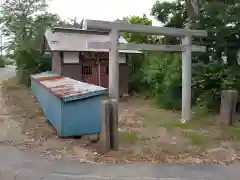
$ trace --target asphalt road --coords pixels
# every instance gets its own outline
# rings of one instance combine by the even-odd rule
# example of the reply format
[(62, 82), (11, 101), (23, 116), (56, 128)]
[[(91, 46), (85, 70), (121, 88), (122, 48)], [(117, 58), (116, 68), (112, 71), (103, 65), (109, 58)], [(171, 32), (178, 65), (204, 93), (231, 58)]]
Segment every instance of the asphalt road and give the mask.
[(0, 146), (0, 179), (3, 180), (15, 179), (20, 180), (105, 180), (109, 179), (120, 180), (153, 180), (157, 179), (162, 180), (227, 180), (225, 179), (234, 180), (239, 180), (239, 167), (216, 165), (131, 165), (97, 164), (81, 164), (80, 162), (59, 160), (47, 160), (33, 153), (27, 152), (22, 152), (11, 146)]
[[(0, 144), (0, 180), (77, 180), (105, 180), (109, 179), (118, 180), (156, 180), (154, 179), (163, 180), (227, 180), (240, 180), (240, 166), (209, 165), (131, 165), (97, 164), (82, 164), (77, 161), (55, 160), (48, 160), (34, 153), (20, 151), (16, 148), (10, 145)], [(15, 76), (15, 71), (14, 67), (9, 67), (7, 68), (0, 68), (0, 82), (13, 76)]]

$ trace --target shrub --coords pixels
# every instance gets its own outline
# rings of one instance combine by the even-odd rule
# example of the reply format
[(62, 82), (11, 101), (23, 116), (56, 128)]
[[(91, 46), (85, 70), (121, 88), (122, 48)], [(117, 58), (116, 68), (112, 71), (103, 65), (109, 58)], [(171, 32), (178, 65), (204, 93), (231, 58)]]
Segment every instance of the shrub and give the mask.
[(30, 75), (33, 74), (45, 71), (51, 70), (51, 57), (47, 55), (43, 55), (42, 57), (40, 51), (36, 50), (20, 50), (15, 53), (16, 62), (17, 66), (18, 74), (20, 82), (25, 84), (28, 85), (30, 84)]
[(3, 60), (1, 58), (0, 60), (0, 67), (5, 67), (5, 64)]
[[(153, 98), (155, 102), (162, 107), (170, 109), (177, 109), (181, 108), (181, 88), (182, 84), (181, 79), (181, 61), (180, 54), (174, 53), (146, 53), (143, 60), (141, 62), (137, 61), (130, 61), (130, 63), (135, 63), (139, 62), (140, 63), (134, 66), (138, 68), (130, 74), (130, 78), (134, 79), (134, 81), (130, 81), (130, 87), (134, 90), (149, 95)], [(221, 90), (226, 89), (235, 89), (240, 90), (240, 82), (238, 77), (240, 77), (240, 73), (237, 69), (233, 70), (234, 67), (224, 64), (222, 60), (214, 59), (210, 61), (201, 61), (194, 59), (192, 67), (192, 106), (197, 104), (211, 110), (218, 111), (220, 103), (220, 98)]]

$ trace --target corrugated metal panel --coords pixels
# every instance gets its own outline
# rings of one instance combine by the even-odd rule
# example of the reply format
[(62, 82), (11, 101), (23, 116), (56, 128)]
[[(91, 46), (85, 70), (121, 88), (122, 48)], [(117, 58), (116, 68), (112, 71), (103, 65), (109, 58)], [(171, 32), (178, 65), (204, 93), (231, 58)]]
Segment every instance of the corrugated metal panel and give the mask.
[[(53, 33), (50, 29), (45, 32), (45, 36), (49, 46), (52, 51), (84, 51), (103, 52), (109, 52), (109, 50), (107, 49), (91, 49), (87, 48), (87, 42), (89, 41), (100, 42), (104, 42), (109, 41), (109, 35), (99, 34), (84, 33), (84, 30), (80, 32), (75, 32), (57, 31)], [(141, 53), (140, 51), (130, 50), (121, 50), (118, 52), (127, 53), (132, 53), (136, 54), (137, 53)], [(127, 43), (127, 41), (122, 37), (120, 37), (119, 40), (120, 43)]]
[(48, 72), (38, 73), (40, 74), (31, 75), (32, 78), (37, 79), (48, 77), (50, 77), (59, 76), (59, 75), (51, 71), (46, 71)]
[(46, 88), (50, 93), (66, 102), (69, 101), (86, 98), (92, 96), (103, 94), (105, 92), (106, 88), (86, 83), (79, 81), (66, 77), (61, 76), (47, 72), (46, 73), (42, 73), (35, 75), (30, 76)]

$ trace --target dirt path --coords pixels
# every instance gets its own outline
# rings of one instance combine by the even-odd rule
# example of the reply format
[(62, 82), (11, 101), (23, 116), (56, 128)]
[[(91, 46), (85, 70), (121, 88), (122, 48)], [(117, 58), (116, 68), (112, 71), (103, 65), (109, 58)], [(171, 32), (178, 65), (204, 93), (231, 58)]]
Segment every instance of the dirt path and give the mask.
[(8, 67), (6, 68), (0, 68), (0, 142), (19, 142), (23, 141), (25, 137), (21, 134), (21, 129), (18, 123), (12, 119), (8, 107), (5, 102), (3, 96), (5, 95), (2, 90), (2, 85), (3, 81), (9, 79), (7, 78), (14, 77), (15, 75), (15, 68), (13, 67)]
[[(119, 119), (120, 147), (119, 151), (112, 151), (103, 155), (99, 153), (99, 143), (93, 143), (89, 137), (60, 139), (55, 131), (46, 119), (37, 102), (29, 90), (29, 89), (17, 82), (16, 78), (13, 78), (4, 83), (3, 91), (0, 91), (0, 142), (10, 142), (19, 149), (25, 151), (32, 151), (49, 159), (60, 159), (77, 160), (86, 163), (184, 163), (182, 164), (191, 163), (197, 164), (204, 163), (230, 163), (239, 158), (240, 146), (239, 142), (240, 136), (240, 128), (227, 127), (205, 122), (201, 124), (192, 123), (188, 124), (179, 124), (179, 113), (165, 110), (154, 107), (149, 100), (144, 100), (140, 98), (132, 97), (121, 99), (119, 109)], [(11, 70), (1, 71), (2, 75), (2, 79), (6, 77), (11, 77)]]
[[(36, 114), (39, 115), (37, 103), (34, 104), (32, 96), (28, 100), (26, 93), (23, 99), (27, 102), (19, 103), (19, 99), (17, 99), (18, 104), (6, 103), (5, 99), (8, 93), (3, 93), (2, 88), (0, 84), (0, 142), (10, 142), (15, 144), (29, 145), (30, 150), (52, 154), (54, 150), (56, 155), (54, 160), (47, 160), (36, 153), (24, 152), (20, 151), (14, 147), (1, 144), (0, 149), (0, 179), (4, 180), (13, 179), (19, 180), (42, 179), (87, 179), (91, 180), (100, 179), (119, 179), (123, 180), (134, 179), (163, 179), (182, 179), (195, 179), (201, 177), (201, 179), (239, 179), (239, 171), (233, 167), (217, 166), (183, 166), (173, 165), (161, 166), (143, 165), (145, 166), (133, 165), (125, 166), (119, 165), (114, 165), (84, 166), (75, 161), (57, 160), (59, 156), (71, 153), (66, 148), (70, 146), (72, 150), (71, 154), (75, 154), (79, 161), (86, 153), (88, 147), (84, 148), (84, 142), (79, 140), (73, 139), (64, 140), (57, 137), (56, 134), (47, 123), (42, 115), (37, 118)], [(141, 117), (136, 119), (136, 113), (141, 112), (143, 107), (135, 109), (131, 103), (128, 107), (122, 102), (120, 117), (122, 131), (130, 131), (139, 130), (143, 125)], [(14, 76), (14, 71), (10, 69), (0, 69), (0, 76), (1, 82), (9, 77)], [(116, 153), (115, 158), (123, 157), (122, 150)], [(23, 118), (25, 111), (30, 111), (30, 115)], [(128, 136), (127, 140), (136, 140), (134, 136)], [(109, 154), (102, 159), (105, 160), (110, 158), (111, 154)], [(11, 108), (16, 110), (14, 116), (12, 115)], [(24, 105), (29, 103), (30, 100), (31, 109)], [(112, 154), (112, 158), (109, 162), (114, 162), (114, 154)], [(124, 124), (127, 124), (128, 128), (124, 129)], [(21, 111), (18, 110), (17, 106), (21, 106)], [(100, 156), (91, 152), (89, 154)], [(15, 107), (8, 107), (10, 104)], [(131, 149), (129, 147), (125, 149)]]
[[(57, 134), (50, 124), (48, 123), (39, 107), (38, 103), (34, 99), (27, 88), (23, 86), (18, 86), (17, 84), (9, 89), (3, 89), (3, 81), (15, 76), (15, 69), (11, 67), (9, 68), (4, 68), (0, 69), (0, 144), (10, 144), (16, 147), (22, 151), (32, 151), (49, 159), (66, 159), (70, 160), (75, 159), (79, 160), (84, 163), (91, 163), (93, 161), (87, 160), (87, 156), (91, 156), (89, 155), (94, 153), (83, 146), (87, 146), (88, 141), (75, 139), (66, 139), (66, 140), (58, 138)], [(16, 92), (17, 96), (13, 96), (12, 91)]]

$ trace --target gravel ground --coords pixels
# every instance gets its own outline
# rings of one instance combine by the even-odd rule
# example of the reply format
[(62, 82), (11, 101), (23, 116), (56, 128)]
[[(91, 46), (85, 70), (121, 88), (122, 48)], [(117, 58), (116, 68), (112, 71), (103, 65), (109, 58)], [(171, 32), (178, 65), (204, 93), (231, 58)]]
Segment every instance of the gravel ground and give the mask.
[[(235, 180), (239, 179), (239, 166), (235, 165), (228, 166), (218, 165), (137, 165), (85, 165), (78, 161), (74, 160), (59, 158), (59, 151), (61, 151), (70, 144), (75, 144), (75, 153), (77, 152), (82, 155), (87, 152), (82, 152), (82, 150), (86, 148), (79, 147), (80, 143), (76, 140), (60, 140), (46, 122), (45, 120), (38, 120), (37, 129), (43, 128), (47, 134), (37, 134), (35, 130), (27, 132), (28, 131), (23, 131), (21, 122), (27, 122), (18, 119), (19, 123), (13, 119), (4, 101), (0, 101), (1, 106), (0, 119), (0, 180), (8, 180), (12, 179), (21, 180), (56, 180), (73, 180), (78, 179), (91, 180), (104, 179), (126, 180), (131, 179), (138, 180), (142, 179), (179, 180), (223, 180), (228, 179)], [(0, 82), (9, 78), (15, 75), (14, 67), (7, 67), (9, 68), (0, 69)], [(34, 145), (41, 148), (46, 153), (47, 148), (52, 155), (53, 148), (56, 152), (55, 158), (46, 159), (47, 154), (41, 154), (44, 156), (39, 156), (39, 153), (34, 152), (30, 152), (30, 150), (35, 151)], [(29, 144), (28, 151), (19, 150), (18, 144), (22, 143), (25, 145)], [(100, 158), (97, 162), (106, 161), (110, 158), (109, 162), (115, 162), (111, 157), (110, 159), (111, 154), (110, 154), (102, 159)], [(31, 139), (31, 135), (35, 135), (38, 139)], [(66, 149), (64, 153), (69, 155), (70, 151)], [(44, 135), (51, 138), (45, 140)], [(31, 122), (36, 123), (30, 119), (27, 123)], [(122, 154), (117, 154), (116, 158), (120, 156)], [(142, 159), (142, 163), (146, 160)], [(1, 93), (1, 96), (6, 95)], [(28, 123), (27, 128), (28, 130), (29, 125)], [(127, 162), (123, 160), (122, 162)]]
[[(99, 144), (91, 142), (87, 136), (82, 138), (71, 138), (61, 139), (57, 136), (56, 132), (46, 120), (37, 102), (26, 87), (22, 86), (11, 80), (4, 84), (3, 90), (0, 94), (0, 142), (6, 142), (16, 147), (22, 151), (31, 152), (31, 151), (48, 159), (78, 160), (83, 163), (134, 163), (188, 164), (226, 164), (238, 162), (240, 156), (236, 150), (239, 146), (239, 141), (235, 141), (237, 147), (233, 148), (231, 142), (218, 143), (216, 148), (208, 146), (207, 149), (201, 149), (189, 144), (188, 139), (183, 134), (182, 129), (178, 128), (170, 131), (165, 127), (154, 124), (165, 120), (165, 122), (171, 121), (171, 118), (178, 119), (178, 114), (171, 112), (153, 108), (149, 106), (149, 103), (144, 100), (133, 98), (127, 98), (120, 102), (119, 128), (120, 138), (120, 147), (119, 151), (113, 151), (104, 155), (97, 153), (99, 149)], [(8, 67), (0, 70), (0, 76), (2, 80), (15, 75), (13, 67)], [(197, 142), (205, 140), (206, 138), (202, 139), (202, 136), (193, 136)], [(184, 133), (196, 134), (195, 130), (190, 129), (186, 129)], [(158, 122), (152, 122), (153, 124), (148, 123), (152, 120), (158, 120)]]

